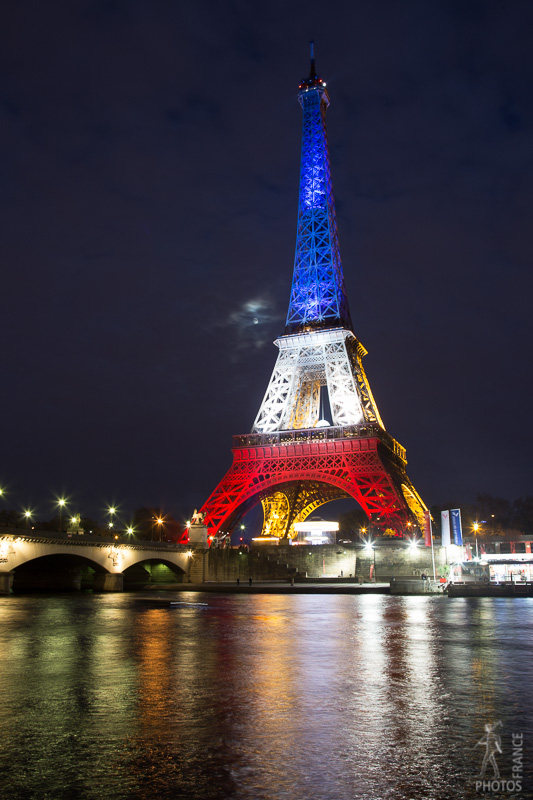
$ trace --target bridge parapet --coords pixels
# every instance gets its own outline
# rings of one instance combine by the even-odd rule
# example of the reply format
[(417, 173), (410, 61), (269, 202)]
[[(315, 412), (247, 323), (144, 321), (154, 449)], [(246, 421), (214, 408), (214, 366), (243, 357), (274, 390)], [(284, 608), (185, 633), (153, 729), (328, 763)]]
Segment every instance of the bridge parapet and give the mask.
[(190, 550), (190, 546), (171, 542), (165, 542), (119, 538), (105, 538), (88, 534), (74, 534), (22, 529), (18, 528), (0, 527), (0, 538), (19, 538), (26, 541), (46, 542), (60, 544), (91, 545), (106, 547), (113, 546), (126, 546), (130, 548), (181, 552), (186, 552)]

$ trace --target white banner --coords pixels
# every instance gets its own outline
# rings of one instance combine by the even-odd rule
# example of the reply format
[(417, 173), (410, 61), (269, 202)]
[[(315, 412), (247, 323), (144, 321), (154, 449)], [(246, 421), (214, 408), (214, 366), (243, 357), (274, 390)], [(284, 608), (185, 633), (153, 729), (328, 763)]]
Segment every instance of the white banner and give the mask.
[(442, 546), (449, 547), (450, 545), (450, 517), (448, 509), (447, 511), (441, 511), (441, 526)]

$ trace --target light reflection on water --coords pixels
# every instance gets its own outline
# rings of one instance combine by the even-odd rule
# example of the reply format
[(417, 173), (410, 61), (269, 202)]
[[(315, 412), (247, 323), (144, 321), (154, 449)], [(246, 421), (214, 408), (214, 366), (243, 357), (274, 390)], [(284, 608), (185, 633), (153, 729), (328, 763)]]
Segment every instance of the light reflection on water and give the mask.
[[(178, 594), (178, 600), (208, 605), (159, 605), (128, 595), (10, 596), (0, 600), (0, 709), (2, 796), (17, 798), (139, 798), (335, 800), (479, 797), (474, 786), (484, 752), (477, 745), (487, 722), (500, 720), (505, 752), (497, 758), (503, 777), (510, 778), (510, 733), (519, 732), (527, 736), (531, 705), (533, 600), (527, 598), (451, 600), (439, 597), (390, 597), (375, 595), (224, 595)], [(532, 797), (529, 784), (514, 797)], [(526, 751), (526, 767), (531, 781), (531, 764)]]

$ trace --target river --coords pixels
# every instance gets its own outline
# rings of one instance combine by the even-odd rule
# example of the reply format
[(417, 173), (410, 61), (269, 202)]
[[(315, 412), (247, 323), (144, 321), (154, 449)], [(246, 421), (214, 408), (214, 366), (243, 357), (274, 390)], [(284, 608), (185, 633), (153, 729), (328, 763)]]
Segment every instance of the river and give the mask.
[[(450, 599), (443, 597), (394, 597), (375, 595), (234, 595), (191, 593), (165, 594), (166, 603), (152, 602), (152, 595), (74, 593), (63, 595), (13, 595), (0, 598), (0, 794), (1, 798), (142, 800), (150, 798), (243, 800), (403, 800), (493, 797), (533, 798), (530, 750), (533, 664), (533, 599)], [(495, 763), (503, 784), (482, 789), (477, 783), (485, 755), (488, 759), (483, 780), (493, 781)]]

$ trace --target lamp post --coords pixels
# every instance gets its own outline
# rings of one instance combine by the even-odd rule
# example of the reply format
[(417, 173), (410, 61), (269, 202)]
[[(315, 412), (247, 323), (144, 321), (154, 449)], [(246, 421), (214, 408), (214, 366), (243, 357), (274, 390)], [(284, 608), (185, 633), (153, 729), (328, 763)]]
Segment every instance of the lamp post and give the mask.
[(162, 539), (162, 533), (163, 519), (160, 515), (156, 520), (156, 522), (159, 528), (159, 540), (161, 543)]
[(472, 528), (474, 533), (476, 548), (476, 558), (480, 557), (479, 556), (478, 549), (478, 541), (477, 536), (479, 532), (480, 528), (480, 524), (477, 521), (473, 523)]
[(114, 507), (109, 507), (108, 509), (108, 513), (110, 516), (110, 520), (108, 524), (108, 528), (112, 533), (114, 525), (114, 520), (113, 518), (116, 512), (116, 508)]
[(62, 515), (63, 509), (67, 501), (63, 498), (59, 498), (61, 499), (58, 499), (59, 513), (59, 532), (61, 535), (62, 531)]
[(32, 513), (32, 511), (30, 510), (25, 510), (23, 513), (26, 523), (26, 527), (28, 527), (31, 521)]

